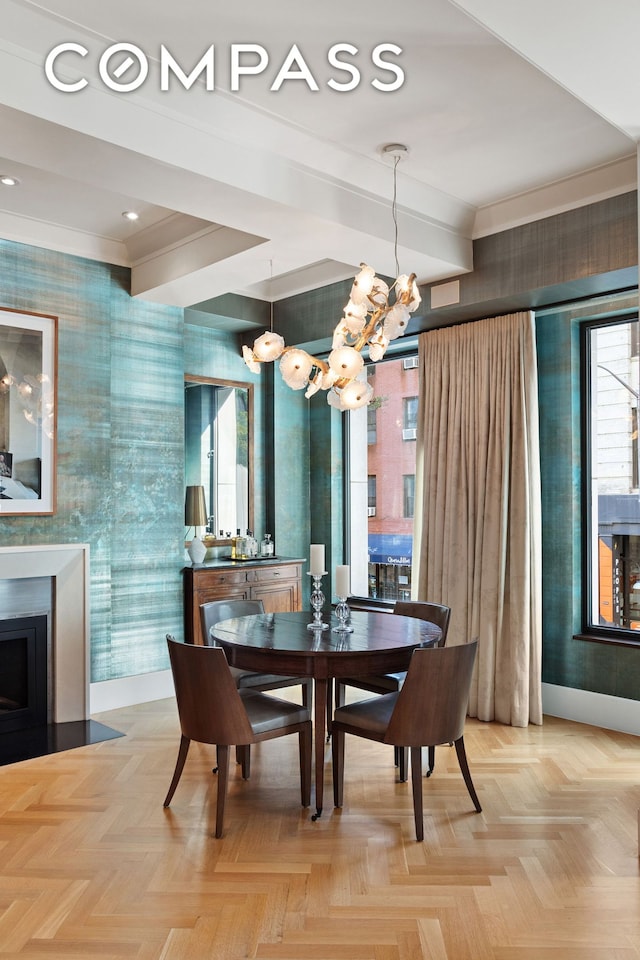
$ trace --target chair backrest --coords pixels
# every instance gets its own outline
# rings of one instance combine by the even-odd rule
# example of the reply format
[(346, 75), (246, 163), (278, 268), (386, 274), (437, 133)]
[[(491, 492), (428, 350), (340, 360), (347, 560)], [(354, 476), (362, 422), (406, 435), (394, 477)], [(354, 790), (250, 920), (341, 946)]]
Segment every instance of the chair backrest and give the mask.
[(221, 647), (209, 647), (176, 641), (173, 637), (167, 635), (167, 640), (182, 734), (191, 740), (212, 744), (231, 745), (252, 743), (253, 732), (243, 703), (230, 672), (224, 651)]
[(200, 605), (200, 609), (203, 643), (207, 645), (216, 645), (210, 635), (210, 628), (221, 620), (264, 613), (264, 606), (262, 600), (236, 599), (212, 601)]
[(424, 601), (396, 601), (393, 612), (396, 614), (426, 620), (435, 624), (441, 629), (441, 636), (438, 646), (445, 646), (451, 613), (451, 608), (443, 604)]
[(442, 743), (455, 742), (463, 735), (473, 670), (478, 642), (475, 640), (465, 644), (448, 647), (418, 648), (413, 653), (403, 686), (397, 695), (397, 699), (384, 740), (388, 743), (406, 746), (434, 746)]

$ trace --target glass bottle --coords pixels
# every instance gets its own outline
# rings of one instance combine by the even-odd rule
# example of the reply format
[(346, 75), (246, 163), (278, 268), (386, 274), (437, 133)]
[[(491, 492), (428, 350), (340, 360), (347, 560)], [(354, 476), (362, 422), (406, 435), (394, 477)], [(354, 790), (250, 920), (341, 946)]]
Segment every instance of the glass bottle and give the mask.
[(258, 556), (258, 543), (256, 539), (253, 535), (251, 530), (247, 529), (246, 542), (245, 553), (248, 558), (252, 558)]
[(271, 538), (271, 534), (266, 533), (264, 538), (261, 543), (260, 555), (263, 557), (274, 557), (274, 544)]
[(238, 541), (240, 538), (240, 529), (238, 528), (235, 536), (231, 538), (231, 558), (236, 559), (238, 555), (237, 551)]

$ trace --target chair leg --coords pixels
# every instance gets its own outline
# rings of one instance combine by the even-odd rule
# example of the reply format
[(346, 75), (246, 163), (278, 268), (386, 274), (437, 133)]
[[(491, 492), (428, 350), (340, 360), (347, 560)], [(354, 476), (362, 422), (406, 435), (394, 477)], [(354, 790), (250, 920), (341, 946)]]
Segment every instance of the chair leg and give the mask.
[(236, 754), (237, 762), (241, 764), (243, 779), (248, 780), (250, 777), (250, 762), (251, 758), (250, 745), (240, 745), (236, 747)]
[(399, 769), (399, 782), (406, 782), (408, 778), (408, 760), (409, 750), (405, 747), (395, 747), (394, 750), (397, 751), (397, 756), (398, 760), (397, 765)]
[(172, 798), (181, 776), (185, 763), (191, 740), (181, 734), (181, 737), (178, 755), (171, 783), (163, 805), (164, 807), (168, 807)]
[(303, 807), (309, 807), (311, 802), (311, 778), (312, 756), (312, 725), (309, 721), (299, 733), (299, 749), (301, 792), (301, 802)]
[(229, 746), (225, 745), (218, 745), (218, 780), (217, 789), (216, 820), (215, 837), (218, 838), (222, 837), (223, 831), (224, 817), (229, 771)]
[(332, 732), (332, 764), (334, 799), (334, 806), (340, 808), (343, 804), (344, 767), (345, 732), (341, 730), (335, 731)]
[(468, 766), (464, 744), (463, 736), (454, 742), (461, 771), (470, 796), (477, 812), (481, 812), (482, 809), (473, 784)]
[(411, 773), (414, 813), (416, 836), (417, 841), (423, 841), (424, 837), (423, 812), (422, 773), (422, 751), (421, 747), (411, 747)]
[(430, 777), (433, 772), (435, 765), (435, 746), (428, 746), (428, 767), (425, 776)]

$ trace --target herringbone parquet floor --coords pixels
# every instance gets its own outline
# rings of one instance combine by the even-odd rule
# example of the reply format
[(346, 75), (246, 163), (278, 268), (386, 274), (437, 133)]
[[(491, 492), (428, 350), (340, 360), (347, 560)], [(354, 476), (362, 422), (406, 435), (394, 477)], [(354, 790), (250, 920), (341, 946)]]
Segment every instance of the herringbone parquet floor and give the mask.
[(465, 739), (472, 774), (484, 811), (475, 815), (451, 748), (438, 748), (435, 776), (425, 781), (425, 841), (415, 842), (409, 784), (396, 784), (391, 749), (347, 738), (345, 804), (341, 812), (332, 810), (330, 765), (326, 771), (326, 804), (322, 819), (314, 823), (298, 803), (296, 737), (254, 746), (251, 781), (243, 783), (236, 769), (230, 792), (224, 839), (212, 839), (216, 790), (211, 750), (194, 744), (170, 810), (161, 807), (177, 753), (178, 727), (174, 701), (166, 700), (104, 714), (97, 719), (127, 733), (126, 737), (0, 768), (0, 960), (223, 960), (252, 957), (262, 960), (630, 960), (640, 960), (640, 890), (637, 825), (640, 802), (640, 739), (547, 717), (544, 726), (520, 729), (468, 721)]

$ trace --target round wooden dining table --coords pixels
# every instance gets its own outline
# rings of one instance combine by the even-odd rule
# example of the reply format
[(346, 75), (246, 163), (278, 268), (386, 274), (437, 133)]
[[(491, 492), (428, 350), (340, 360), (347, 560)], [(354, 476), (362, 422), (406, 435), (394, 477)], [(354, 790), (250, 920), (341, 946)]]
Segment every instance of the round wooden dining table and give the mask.
[(442, 632), (437, 625), (424, 620), (389, 613), (353, 610), (350, 619), (351, 633), (335, 632), (338, 620), (332, 615), (329, 629), (308, 629), (312, 616), (308, 611), (257, 614), (220, 621), (211, 628), (211, 636), (225, 651), (229, 664), (238, 668), (286, 676), (312, 677), (314, 681), (314, 726), (316, 819), (322, 814), (327, 704), (329, 682), (336, 678), (376, 675), (407, 670), (414, 648), (438, 644)]

